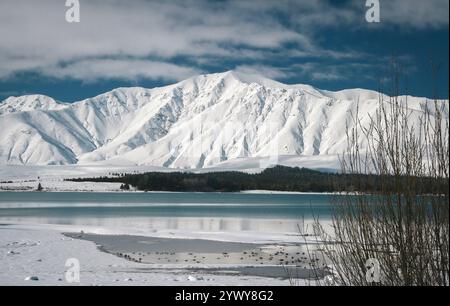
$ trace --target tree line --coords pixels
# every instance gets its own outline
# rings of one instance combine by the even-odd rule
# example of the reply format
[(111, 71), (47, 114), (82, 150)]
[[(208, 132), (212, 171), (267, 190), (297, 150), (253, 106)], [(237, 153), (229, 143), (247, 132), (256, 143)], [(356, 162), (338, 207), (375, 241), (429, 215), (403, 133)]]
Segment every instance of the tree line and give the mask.
[[(317, 171), (305, 168), (295, 168), (283, 166), (276, 166), (254, 174), (234, 171), (202, 173), (182, 172), (151, 172), (139, 174), (116, 174), (112, 176), (106, 176), (90, 178), (80, 178), (68, 179), (68, 181), (83, 182), (112, 182), (121, 183), (121, 190), (129, 190), (130, 185), (139, 190), (146, 191), (167, 191), (190, 192), (236, 192), (250, 190), (261, 190), (307, 192), (369, 192), (376, 193), (381, 191), (379, 181), (389, 182), (394, 177), (374, 175), (346, 174), (333, 173)], [(420, 193), (425, 194), (432, 194), (440, 192), (435, 187), (442, 184), (436, 184), (436, 179), (423, 177), (417, 179), (422, 181)], [(389, 186), (388, 182), (382, 186)]]

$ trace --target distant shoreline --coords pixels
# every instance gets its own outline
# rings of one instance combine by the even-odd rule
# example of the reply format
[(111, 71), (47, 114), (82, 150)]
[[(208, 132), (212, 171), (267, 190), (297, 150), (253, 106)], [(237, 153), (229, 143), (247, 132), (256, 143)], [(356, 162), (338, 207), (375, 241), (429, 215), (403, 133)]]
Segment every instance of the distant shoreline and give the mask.
[[(111, 176), (105, 176), (65, 179), (65, 182), (92, 184), (93, 183), (103, 183), (118, 184), (118, 189), (127, 190), (178, 192), (257, 192), (261, 191), (265, 194), (279, 192), (284, 193), (288, 192), (297, 193), (330, 194), (342, 193), (347, 194), (376, 194), (385, 192), (394, 191), (396, 184), (407, 184), (408, 177), (397, 178), (393, 175), (384, 175), (357, 173), (332, 173), (322, 172), (306, 168), (294, 168), (278, 165), (254, 174), (232, 171), (205, 173), (177, 172), (150, 172), (137, 174), (121, 173), (115, 173)], [(422, 187), (416, 193), (425, 195), (434, 194), (434, 186), (441, 183), (445, 183), (445, 179), (428, 177), (415, 177)]]
[(218, 191), (208, 192), (186, 191), (146, 191), (134, 190), (130, 191), (114, 190), (48, 190), (38, 191), (34, 189), (32, 190), (25, 190), (13, 189), (9, 190), (0, 188), (0, 193), (5, 193), (9, 192), (14, 193), (30, 193), (34, 192), (45, 193), (91, 193), (132, 194), (140, 193), (157, 194), (179, 194), (183, 193), (202, 194), (211, 194), (215, 193), (222, 194), (243, 194), (280, 195), (286, 194), (287, 195), (338, 195), (342, 193), (336, 192), (306, 192), (284, 191), (260, 190), (252, 190), (233, 192), (224, 192)]

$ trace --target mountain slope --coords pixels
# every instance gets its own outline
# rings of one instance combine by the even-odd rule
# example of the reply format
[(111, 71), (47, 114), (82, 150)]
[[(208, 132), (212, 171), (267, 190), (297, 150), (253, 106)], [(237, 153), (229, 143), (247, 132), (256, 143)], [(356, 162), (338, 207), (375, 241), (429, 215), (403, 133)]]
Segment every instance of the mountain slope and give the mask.
[[(212, 166), (239, 158), (256, 158), (278, 155), (323, 156), (341, 154), (346, 146), (346, 125), (351, 124), (351, 113), (355, 113), (358, 99), (363, 124), (368, 124), (370, 115), (374, 115), (378, 107), (378, 93), (360, 89), (337, 92), (322, 91), (306, 85), (287, 85), (257, 76), (231, 72), (198, 76), (173, 85), (154, 89), (134, 88), (120, 88), (93, 98), (70, 104), (57, 102), (46, 96), (29, 96), (9, 98), (0, 104), (0, 164), (90, 164), (99, 162), (119, 164), (140, 164), (178, 168), (200, 168)], [(417, 116), (426, 103), (425, 99), (408, 97), (409, 107), (414, 110), (411, 120), (417, 120)], [(366, 145), (362, 137), (359, 142), (363, 149)], [(448, 102), (444, 108), (448, 117)]]

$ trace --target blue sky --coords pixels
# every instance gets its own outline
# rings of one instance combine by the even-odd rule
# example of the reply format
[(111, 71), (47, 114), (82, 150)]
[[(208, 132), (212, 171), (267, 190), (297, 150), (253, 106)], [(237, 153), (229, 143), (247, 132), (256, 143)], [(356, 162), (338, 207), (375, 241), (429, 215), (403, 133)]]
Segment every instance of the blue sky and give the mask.
[[(378, 89), (380, 80), (386, 76), (390, 60), (394, 55), (401, 64), (405, 74), (403, 91), (412, 95), (432, 97), (434, 87), (438, 88), (438, 96), (448, 98), (449, 52), (449, 0), (380, 0), (380, 23), (366, 23), (366, 0), (342, 0), (338, 1), (316, 0), (233, 0), (211, 1), (202, 0), (168, 1), (133, 0), (129, 1), (109, 0), (80, 0), (81, 23), (66, 23), (65, 18), (66, 7), (63, 0), (26, 1), (22, 0), (1, 0), (0, 5), (0, 100), (9, 96), (36, 93), (45, 94), (66, 102), (76, 101), (102, 93), (117, 87), (132, 86), (154, 87), (169, 84), (199, 74), (225, 71), (235, 69), (244, 72), (255, 73), (286, 83), (303, 83), (330, 90), (353, 88)], [(437, 84), (433, 83), (431, 60), (439, 67)]]

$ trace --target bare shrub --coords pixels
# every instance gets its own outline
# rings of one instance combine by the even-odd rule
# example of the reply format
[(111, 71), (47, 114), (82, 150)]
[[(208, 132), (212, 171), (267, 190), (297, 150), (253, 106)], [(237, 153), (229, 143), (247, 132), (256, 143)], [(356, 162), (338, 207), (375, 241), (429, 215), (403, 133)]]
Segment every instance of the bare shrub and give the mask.
[[(375, 116), (371, 118), (369, 126), (360, 124), (359, 109), (353, 116), (353, 128), (347, 129), (348, 149), (341, 159), (342, 172), (348, 174), (373, 174), (353, 177), (352, 186), (359, 186), (359, 190), (364, 190), (364, 186), (377, 184), (377, 193), (357, 195), (350, 192), (333, 199), (332, 234), (327, 233), (321, 224), (321, 236), (325, 243), (325, 253), (333, 269), (335, 283), (342, 285), (389, 285), (398, 286), (449, 285), (449, 134), (448, 101), (423, 101), (421, 109), (410, 109), (407, 98), (399, 95), (400, 74), (394, 65), (391, 83), (393, 93), (389, 97), (379, 94), (378, 109)], [(366, 266), (369, 259), (376, 259), (380, 268), (379, 279), (371, 277)], [(357, 144), (361, 136), (368, 142), (368, 150), (362, 151)], [(412, 124), (412, 116), (418, 116), (420, 124)]]

